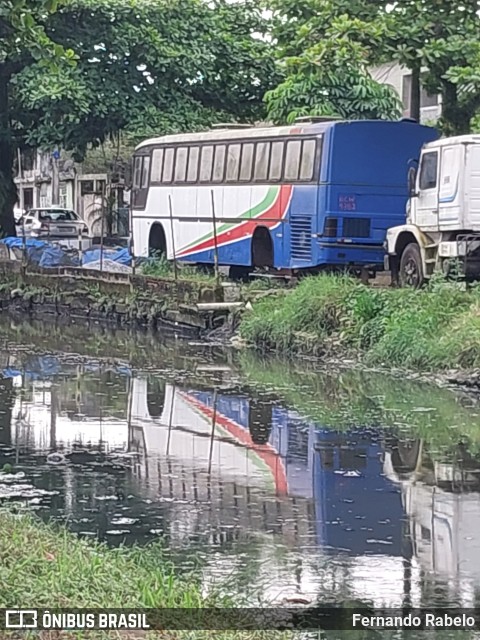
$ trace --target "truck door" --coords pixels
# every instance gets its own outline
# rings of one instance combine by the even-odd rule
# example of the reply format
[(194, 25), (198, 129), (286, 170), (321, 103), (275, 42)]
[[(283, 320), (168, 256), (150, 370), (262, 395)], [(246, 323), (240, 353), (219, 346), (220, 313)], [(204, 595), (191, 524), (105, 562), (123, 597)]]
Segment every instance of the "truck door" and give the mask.
[(439, 150), (434, 150), (428, 151), (422, 155), (418, 181), (418, 196), (414, 204), (414, 210), (415, 214), (413, 222), (421, 228), (438, 228), (438, 186), (439, 160)]

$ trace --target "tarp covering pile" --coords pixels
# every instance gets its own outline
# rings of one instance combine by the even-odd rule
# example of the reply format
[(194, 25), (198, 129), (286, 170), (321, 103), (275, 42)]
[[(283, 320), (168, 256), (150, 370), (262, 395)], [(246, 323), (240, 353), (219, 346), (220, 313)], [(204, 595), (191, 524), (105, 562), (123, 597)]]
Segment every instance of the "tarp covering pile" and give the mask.
[(103, 249), (103, 259), (102, 258), (102, 248), (92, 248), (85, 251), (80, 259), (78, 250), (62, 246), (58, 244), (31, 238), (27, 239), (12, 237), (0, 240), (1, 243), (11, 250), (21, 251), (25, 248), (28, 262), (43, 268), (52, 268), (62, 266), (80, 266), (108, 271), (118, 271), (120, 267), (122, 271), (128, 272), (131, 264), (131, 256), (127, 248)]

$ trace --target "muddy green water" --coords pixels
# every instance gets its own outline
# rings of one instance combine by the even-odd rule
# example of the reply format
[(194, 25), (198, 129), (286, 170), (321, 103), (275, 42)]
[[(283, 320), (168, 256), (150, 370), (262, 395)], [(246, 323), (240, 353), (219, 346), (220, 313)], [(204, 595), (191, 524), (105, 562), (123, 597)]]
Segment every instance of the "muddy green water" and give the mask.
[(248, 354), (233, 354), (218, 347), (190, 344), (178, 340), (82, 326), (2, 319), (0, 326), (0, 466), (11, 463), (14, 475), (0, 480), (0, 500), (25, 499), (43, 518), (64, 522), (79, 535), (99, 538), (113, 545), (162, 539), (179, 568), (199, 570), (205, 583), (227, 583), (229, 589), (276, 602), (299, 597), (309, 602), (354, 601), (380, 606), (478, 606), (480, 589), (480, 415), (476, 397), (384, 375), (345, 371), (318, 372), (305, 363), (261, 361)]

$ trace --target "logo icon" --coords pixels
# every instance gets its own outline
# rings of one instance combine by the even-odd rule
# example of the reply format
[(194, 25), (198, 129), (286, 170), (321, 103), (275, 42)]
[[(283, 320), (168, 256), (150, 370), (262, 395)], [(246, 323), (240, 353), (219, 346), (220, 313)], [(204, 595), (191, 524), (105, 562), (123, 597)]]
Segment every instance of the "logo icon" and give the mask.
[(37, 610), (5, 610), (5, 628), (10, 629), (32, 629), (37, 628)]

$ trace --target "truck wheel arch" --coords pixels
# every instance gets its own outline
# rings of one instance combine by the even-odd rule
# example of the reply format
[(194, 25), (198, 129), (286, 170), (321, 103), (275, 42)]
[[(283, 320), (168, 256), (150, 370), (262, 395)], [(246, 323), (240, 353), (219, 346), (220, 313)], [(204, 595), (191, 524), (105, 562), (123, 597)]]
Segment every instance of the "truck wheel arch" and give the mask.
[(424, 247), (428, 241), (418, 228), (413, 225), (405, 225), (398, 229), (394, 229), (395, 233), (394, 237), (388, 238), (390, 268), (392, 273), (392, 281), (397, 285), (400, 265), (403, 253), (408, 245), (413, 244), (419, 245), (418, 246), (422, 262), (423, 264), (425, 260), (425, 251)]

